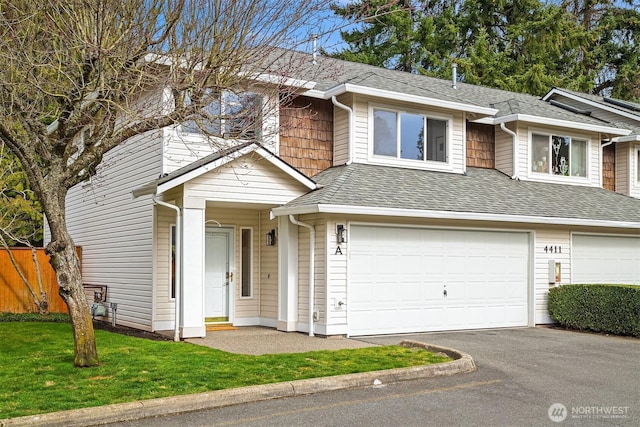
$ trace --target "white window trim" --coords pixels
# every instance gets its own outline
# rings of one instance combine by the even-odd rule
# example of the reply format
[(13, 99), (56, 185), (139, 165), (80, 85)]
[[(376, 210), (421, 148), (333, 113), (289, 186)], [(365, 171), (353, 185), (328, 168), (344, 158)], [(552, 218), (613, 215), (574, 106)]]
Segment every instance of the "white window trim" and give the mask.
[[(452, 161), (453, 153), (453, 116), (440, 113), (435, 113), (431, 111), (406, 108), (400, 108), (383, 104), (369, 103), (368, 108), (368, 163), (372, 164), (403, 167), (408, 168), (433, 170), (450, 172), (454, 170)], [(402, 158), (378, 155), (374, 154), (374, 110), (379, 110), (388, 111), (396, 113), (404, 113), (421, 115), (428, 119), (442, 120), (447, 122), (447, 128), (446, 135), (447, 139), (446, 156), (447, 161), (443, 162), (428, 160), (402, 159)], [(397, 144), (401, 143), (397, 140)]]
[(640, 188), (640, 145), (635, 145), (633, 150), (632, 165), (634, 171), (631, 175), (635, 178), (633, 181), (633, 186), (639, 188)]
[[(592, 174), (592, 138), (587, 135), (569, 132), (543, 129), (530, 128), (528, 131), (527, 150), (527, 164), (526, 162), (527, 177), (534, 180), (559, 183), (568, 184), (578, 184), (580, 185), (591, 184)], [(549, 136), (553, 135), (570, 137), (572, 139), (586, 140), (586, 177), (572, 176), (556, 175), (549, 173), (534, 172), (531, 167), (533, 155), (532, 142), (533, 144), (533, 134)]]
[[(175, 297), (172, 296), (172, 276), (171, 272), (172, 250), (172, 231), (175, 230), (177, 231), (175, 223), (170, 223), (168, 229), (168, 273), (167, 271), (168, 277), (168, 282), (167, 280), (168, 288), (168, 300), (171, 302), (175, 301)], [(177, 257), (176, 260), (177, 263)], [(176, 279), (178, 278), (173, 278)]]
[[(240, 299), (246, 300), (254, 298), (254, 276), (253, 272), (254, 268), (254, 251), (255, 245), (254, 243), (255, 235), (253, 227), (240, 227), (240, 270), (240, 279), (238, 283), (239, 293)], [(244, 230), (249, 230), (251, 233), (249, 256), (250, 261), (249, 280), (249, 285), (250, 296), (242, 296), (243, 289), (243, 285), (244, 277), (243, 273), (244, 267), (244, 262), (242, 250), (242, 235)]]

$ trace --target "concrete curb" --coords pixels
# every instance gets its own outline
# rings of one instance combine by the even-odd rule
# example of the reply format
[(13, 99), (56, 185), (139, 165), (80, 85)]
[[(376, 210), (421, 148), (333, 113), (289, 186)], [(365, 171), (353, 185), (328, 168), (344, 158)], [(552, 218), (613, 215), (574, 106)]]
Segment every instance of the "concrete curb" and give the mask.
[(0, 420), (0, 427), (28, 426), (67, 427), (83, 427), (111, 423), (211, 409), (239, 404), (286, 397), (291, 397), (335, 390), (371, 386), (375, 384), (387, 384), (406, 380), (430, 378), (472, 372), (477, 369), (470, 355), (450, 348), (435, 346), (415, 341), (404, 340), (399, 344), (406, 347), (418, 347), (436, 353), (440, 352), (456, 360), (449, 362), (436, 364), (311, 379), (222, 390), (190, 395), (185, 395), (58, 412)]

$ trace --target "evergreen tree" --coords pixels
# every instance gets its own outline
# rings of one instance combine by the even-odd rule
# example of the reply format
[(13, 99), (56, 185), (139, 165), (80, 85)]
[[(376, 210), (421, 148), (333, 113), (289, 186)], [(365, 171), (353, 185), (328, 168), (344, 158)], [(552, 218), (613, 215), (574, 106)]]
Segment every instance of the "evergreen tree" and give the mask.
[(545, 2), (538, 0), (437, 0), (427, 1), (361, 0), (333, 10), (340, 16), (361, 23), (359, 29), (341, 33), (348, 47), (337, 54), (341, 58), (449, 79), (451, 61), (457, 61), (460, 78), (466, 82), (539, 95), (544, 94), (553, 86), (595, 93), (603, 93), (626, 99), (638, 99), (639, 52), (638, 45), (640, 14), (629, 0), (622, 5), (608, 0), (574, 0), (561, 3)]

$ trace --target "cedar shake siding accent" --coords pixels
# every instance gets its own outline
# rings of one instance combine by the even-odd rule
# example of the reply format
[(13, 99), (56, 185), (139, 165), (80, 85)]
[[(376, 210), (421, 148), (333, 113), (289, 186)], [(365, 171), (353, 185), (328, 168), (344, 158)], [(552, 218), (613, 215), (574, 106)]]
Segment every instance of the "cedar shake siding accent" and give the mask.
[(279, 154), (282, 159), (306, 175), (311, 177), (332, 166), (333, 158), (333, 107), (331, 102), (301, 96), (295, 99), (288, 105), (280, 108), (280, 121)]
[(466, 163), (468, 167), (474, 167), (487, 168), (491, 169), (495, 168), (495, 135), (494, 126), (467, 122), (466, 136), (467, 135)]
[(615, 144), (612, 144), (603, 148), (602, 161), (602, 182), (603, 188), (611, 191), (615, 191)]

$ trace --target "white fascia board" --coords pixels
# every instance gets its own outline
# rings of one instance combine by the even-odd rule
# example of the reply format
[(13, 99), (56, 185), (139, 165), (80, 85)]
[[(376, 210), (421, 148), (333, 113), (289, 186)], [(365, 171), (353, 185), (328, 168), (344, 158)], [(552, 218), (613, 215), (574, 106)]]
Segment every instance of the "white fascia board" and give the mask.
[(266, 160), (277, 168), (291, 177), (309, 189), (313, 190), (317, 188), (317, 184), (312, 180), (300, 172), (283, 161), (274, 154), (262, 148), (258, 148), (254, 151), (259, 154)]
[(313, 81), (304, 80), (270, 74), (266, 73), (261, 74), (246, 74), (246, 78), (247, 77), (256, 81), (263, 83), (271, 84), (281, 86), (294, 87), (309, 90), (313, 89), (317, 83)]
[(497, 124), (495, 122), (495, 118), (493, 117), (484, 117), (482, 118), (473, 120), (469, 120), (469, 122), (481, 124), (493, 125)]
[(325, 91), (307, 91), (304, 95), (325, 99), (329, 99), (333, 96), (337, 96), (346, 93), (352, 93), (388, 99), (396, 101), (400, 99), (403, 101), (410, 102), (422, 105), (445, 108), (462, 111), (492, 116), (498, 112), (497, 109), (458, 102), (448, 101), (409, 94), (374, 88), (344, 83)]
[(600, 220), (581, 219), (554, 217), (545, 217), (510, 215), (463, 212), (418, 210), (395, 208), (366, 207), (343, 205), (325, 205), (321, 204), (288, 208), (284, 207), (274, 208), (272, 212), (274, 216), (309, 214), (318, 213), (381, 216), (410, 217), (417, 218), (459, 220), (505, 222), (535, 224), (544, 224), (617, 228), (640, 229), (640, 222), (631, 222)]
[(632, 131), (630, 130), (613, 127), (562, 120), (544, 117), (520, 114), (514, 114), (493, 119), (494, 124), (506, 123), (520, 121), (530, 123), (545, 125), (568, 128), (586, 131), (590, 131), (623, 136), (629, 135)]
[(634, 119), (632, 120), (640, 121), (640, 115), (638, 115), (621, 110), (615, 107), (593, 101), (575, 94), (570, 93), (566, 92), (561, 89), (554, 88), (543, 97), (542, 100), (546, 101), (556, 94), (581, 102), (585, 104), (629, 118)]
[(612, 141), (616, 143), (631, 142), (635, 142), (640, 141), (640, 135), (636, 134), (632, 135), (630, 135), (626, 136), (613, 138)]

